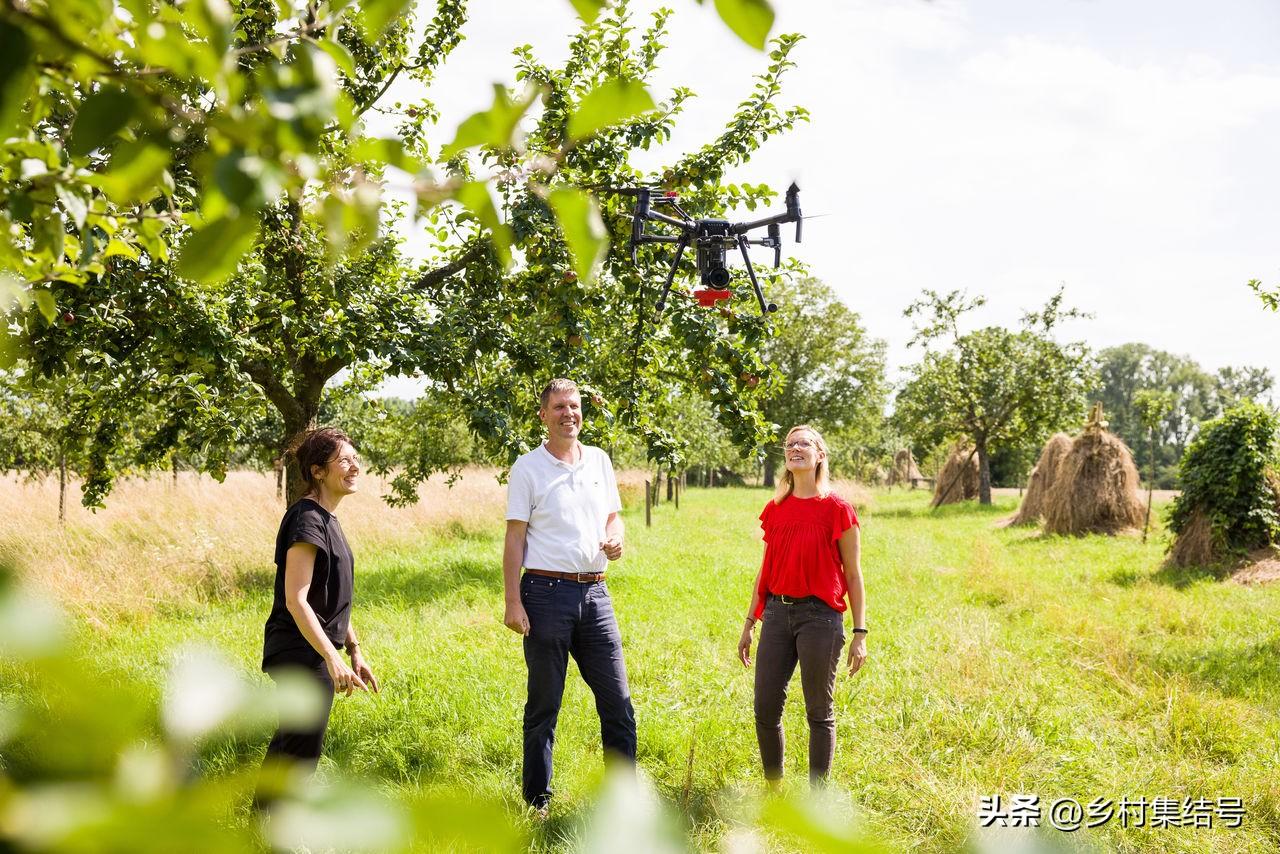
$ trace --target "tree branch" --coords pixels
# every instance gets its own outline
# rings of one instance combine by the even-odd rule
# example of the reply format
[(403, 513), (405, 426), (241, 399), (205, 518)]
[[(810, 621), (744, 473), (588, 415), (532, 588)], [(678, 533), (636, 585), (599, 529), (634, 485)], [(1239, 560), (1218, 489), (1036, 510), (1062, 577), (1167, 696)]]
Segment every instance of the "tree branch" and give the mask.
[(485, 252), (486, 246), (483, 241), (476, 241), (464, 253), (448, 264), (425, 273), (411, 286), (418, 290), (424, 290), (440, 284), (450, 277), (481, 258)]

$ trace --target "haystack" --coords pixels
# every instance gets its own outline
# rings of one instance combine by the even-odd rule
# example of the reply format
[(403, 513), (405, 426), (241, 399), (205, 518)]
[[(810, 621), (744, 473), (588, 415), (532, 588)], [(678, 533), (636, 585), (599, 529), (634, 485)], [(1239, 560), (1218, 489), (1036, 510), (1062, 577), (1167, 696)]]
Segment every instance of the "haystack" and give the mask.
[(1044, 446), (1037, 462), (1031, 473), (1025, 495), (1016, 513), (1009, 521), (1009, 525), (1037, 525), (1044, 513), (1047, 497), (1056, 478), (1057, 468), (1062, 459), (1069, 451), (1072, 445), (1072, 439), (1068, 434), (1059, 432), (1053, 435)]
[(931, 502), (931, 508), (977, 498), (979, 490), (979, 461), (973, 448), (963, 443), (957, 443), (942, 466), (936, 480), (934, 497)]
[(1145, 505), (1139, 494), (1139, 476), (1131, 452), (1121, 439), (1105, 430), (1106, 422), (1102, 420), (1101, 406), (1097, 404), (1083, 433), (1074, 439), (1070, 448), (1058, 465), (1051, 489), (1045, 498), (1043, 509), (1046, 534), (1081, 535), (1092, 533), (1111, 534), (1143, 526)]
[(895, 453), (893, 467), (888, 476), (888, 486), (903, 485), (911, 485), (915, 482), (924, 479), (918, 467), (910, 449), (902, 449)]
[(1209, 566), (1219, 558), (1220, 547), (1215, 543), (1212, 528), (1208, 516), (1198, 507), (1192, 513), (1187, 523), (1175, 538), (1169, 552), (1170, 559), (1175, 566)]

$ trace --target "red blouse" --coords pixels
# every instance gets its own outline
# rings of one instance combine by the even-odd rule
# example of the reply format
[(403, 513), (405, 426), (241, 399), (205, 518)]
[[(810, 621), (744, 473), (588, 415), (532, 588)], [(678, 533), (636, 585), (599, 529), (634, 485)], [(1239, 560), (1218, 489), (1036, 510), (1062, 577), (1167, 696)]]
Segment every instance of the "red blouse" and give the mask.
[(845, 611), (847, 587), (838, 542), (845, 531), (859, 524), (853, 506), (834, 494), (824, 497), (800, 498), (789, 496), (779, 505), (770, 499), (759, 516), (766, 545), (759, 585), (759, 602), (754, 616), (761, 618), (768, 594), (798, 597), (817, 596), (838, 611)]

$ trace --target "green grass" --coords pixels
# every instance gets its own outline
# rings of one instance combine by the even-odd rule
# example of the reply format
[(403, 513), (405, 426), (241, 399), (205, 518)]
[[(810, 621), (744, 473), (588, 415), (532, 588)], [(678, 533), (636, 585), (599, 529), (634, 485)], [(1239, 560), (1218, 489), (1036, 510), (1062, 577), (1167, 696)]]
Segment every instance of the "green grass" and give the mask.
[[(1280, 849), (1280, 719), (1280, 591), (1161, 570), (1163, 543), (1124, 538), (1046, 539), (1024, 529), (997, 529), (995, 522), (1014, 508), (1010, 498), (989, 509), (957, 505), (932, 514), (923, 492), (878, 493), (863, 519), (863, 566), (868, 598), (869, 659), (861, 675), (837, 682), (838, 743), (833, 778), (895, 850), (954, 851), (971, 835), (979, 796), (1020, 792), (1088, 801), (1098, 797), (1244, 797), (1247, 813), (1242, 829), (1122, 829), (1114, 819), (1102, 829), (1063, 837), (1111, 851), (1268, 852)], [(371, 554), (357, 541), (356, 623), (384, 693), (337, 701), (322, 769), (339, 767), (398, 790), (459, 786), (519, 808), (520, 724), (525, 674), (519, 638), (501, 625), (501, 521), (425, 534), (413, 548)], [(752, 676), (735, 661), (735, 646), (761, 552), (756, 518), (767, 492), (739, 489), (686, 492), (679, 511), (664, 503), (647, 530), (641, 513), (628, 512), (627, 557), (611, 568), (609, 584), (621, 625), (639, 728), (639, 761), (667, 802), (679, 810), (697, 847), (716, 848), (730, 828), (737, 800), (761, 787), (751, 710)], [(141, 671), (158, 695), (170, 649), (188, 641), (212, 643), (249, 672), (257, 670), (270, 578), (264, 574), (199, 611), (162, 612), (117, 623), (93, 639), (99, 665)], [(574, 841), (600, 771), (599, 729), (589, 692), (572, 671), (556, 738), (556, 819), (533, 831), (536, 847), (554, 850)], [(803, 787), (806, 734), (799, 688), (794, 684), (785, 719), (790, 786)], [(227, 740), (206, 748), (202, 759), (211, 774), (255, 763), (264, 743)]]

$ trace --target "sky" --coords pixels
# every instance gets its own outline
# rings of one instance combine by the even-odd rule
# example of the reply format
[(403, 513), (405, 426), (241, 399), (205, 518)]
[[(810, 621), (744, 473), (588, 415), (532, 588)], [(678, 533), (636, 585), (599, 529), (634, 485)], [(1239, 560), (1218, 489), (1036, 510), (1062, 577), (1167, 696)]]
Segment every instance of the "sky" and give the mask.
[[(1094, 316), (1064, 325), (1061, 337), (1099, 348), (1137, 341), (1191, 357), (1210, 371), (1229, 365), (1264, 366), (1280, 379), (1280, 315), (1266, 311), (1245, 284), (1250, 278), (1280, 284), (1280, 57), (1280, 5), (1272, 0), (1035, 0), (773, 0), (779, 16), (774, 31), (803, 33), (780, 103), (807, 107), (811, 122), (772, 140), (730, 179), (782, 188), (797, 180), (805, 213), (825, 215), (806, 222), (802, 245), (785, 244), (859, 314), (870, 334), (888, 341), (891, 378), (918, 357), (903, 310), (927, 288), (986, 296), (988, 304), (973, 315), (971, 326), (1012, 325), (1063, 286), (1067, 303)], [(710, 9), (688, 0), (669, 0), (671, 36), (650, 90), (661, 100), (678, 84), (697, 92), (670, 144), (634, 164), (654, 168), (716, 136), (768, 61), (735, 38)], [(513, 83), (511, 48), (528, 42), (545, 62), (560, 60), (576, 23), (569, 0), (471, 0), (467, 35), (431, 88), (446, 130), (490, 103), (493, 82)], [(653, 3), (636, 2), (638, 29)], [(387, 101), (415, 94), (397, 83)], [(434, 4), (421, 0), (417, 16), (428, 17)]]

